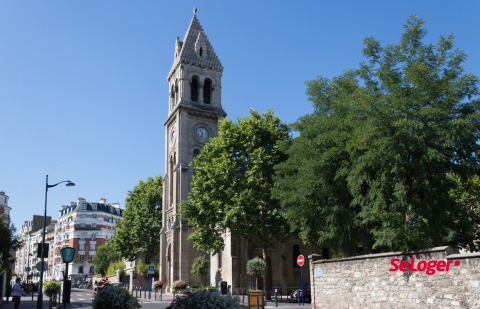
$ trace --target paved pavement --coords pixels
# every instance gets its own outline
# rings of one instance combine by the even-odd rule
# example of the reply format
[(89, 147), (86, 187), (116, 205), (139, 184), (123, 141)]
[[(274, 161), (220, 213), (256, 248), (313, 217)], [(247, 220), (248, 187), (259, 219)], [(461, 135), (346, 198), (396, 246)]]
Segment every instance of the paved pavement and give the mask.
[[(162, 294), (162, 301), (160, 301), (160, 296), (157, 292), (157, 299), (155, 299), (155, 293), (152, 292), (150, 300), (148, 297), (148, 291), (145, 299), (145, 293), (142, 293), (141, 298), (138, 293), (137, 297), (143, 309), (164, 309), (169, 306), (173, 298), (173, 294)], [(73, 288), (71, 296), (71, 303), (67, 305), (67, 308), (92, 309), (91, 305), (94, 295), (92, 290), (77, 289)], [(23, 297), (20, 305), (20, 309), (31, 309), (36, 308), (37, 303), (37, 292), (34, 296), (33, 302), (30, 294), (30, 296)], [(305, 304), (305, 306), (298, 305), (298, 303), (286, 302), (279, 302), (278, 307), (282, 309), (298, 309), (302, 308), (307, 309), (311, 309), (311, 304)], [(0, 309), (13, 309), (13, 304), (10, 297), (10, 303), (3, 303)], [(266, 308), (275, 308), (275, 303), (268, 300)], [(49, 308), (47, 298), (46, 299), (43, 304), (43, 308)], [(241, 295), (239, 299), (243, 299)], [(245, 301), (248, 301), (245, 296)], [(134, 297), (136, 294), (133, 293)]]

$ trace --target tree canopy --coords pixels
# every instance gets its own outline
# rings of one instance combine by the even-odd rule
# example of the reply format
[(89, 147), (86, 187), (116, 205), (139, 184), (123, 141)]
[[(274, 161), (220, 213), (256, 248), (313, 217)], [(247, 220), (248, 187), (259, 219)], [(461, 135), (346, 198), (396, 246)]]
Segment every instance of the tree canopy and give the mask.
[(194, 259), (194, 263), (192, 264), (192, 268), (191, 273), (195, 276), (201, 279), (207, 276), (208, 275), (209, 267), (209, 261), (204, 257), (206, 256), (201, 256)]
[(250, 110), (250, 116), (240, 118), (235, 122), (230, 119), (224, 119), (219, 124), (219, 136), (210, 140), (194, 160), (195, 174), (189, 198), (181, 204), (181, 215), (188, 219), (195, 228), (189, 237), (197, 248), (207, 252), (216, 252), (224, 248), (223, 237), (227, 230), (235, 237), (250, 238), (263, 249), (265, 259), (267, 248), (283, 237), (288, 230), (284, 212), (281, 211), (279, 201), (272, 197), (271, 191), (274, 183), (274, 166), (286, 159), (286, 155), (280, 146), (284, 143), (288, 143), (290, 139), (288, 127), (270, 110), (261, 114), (254, 110)]
[(162, 224), (162, 176), (160, 175), (155, 178), (149, 177), (145, 182), (140, 180), (139, 184), (134, 187), (132, 191), (128, 191), (128, 195), (125, 202), (126, 208), (123, 214), (123, 220), (117, 223), (117, 229), (116, 234), (113, 240), (115, 251), (121, 256), (130, 261), (135, 261), (138, 257), (143, 256), (149, 259), (158, 259), (159, 253), (158, 237)]
[(479, 84), (478, 78), (472, 74), (465, 74), (461, 64), (468, 58), (462, 50), (453, 49), (454, 35), (440, 36), (438, 45), (422, 43), (426, 30), (422, 28), (425, 20), (410, 16), (399, 44), (389, 44), (384, 49), (374, 37), (365, 38), (363, 54), (368, 60), (357, 69), (347, 70), (340, 76), (330, 79), (322, 77), (306, 82), (308, 99), (313, 102), (314, 112), (301, 118), (291, 127), (300, 133), (287, 152), (289, 159), (278, 167), (275, 194), (288, 208), (287, 214), (290, 225), (298, 228), (303, 241), (329, 245), (339, 245), (350, 254), (370, 253), (386, 250), (407, 250), (445, 245), (478, 250), (473, 231), (479, 222), (477, 213), (457, 202), (448, 192), (457, 185), (447, 174), (452, 173), (463, 179), (479, 173)]
[(98, 247), (97, 252), (94, 257), (92, 261), (94, 265), (95, 272), (100, 275), (105, 276), (109, 268), (110, 264), (114, 263), (120, 259), (120, 257), (114, 250), (113, 243), (110, 239), (105, 245)]
[(14, 234), (16, 230), (13, 224), (9, 224), (5, 223), (4, 218), (5, 220), (5, 215), (0, 213), (0, 256), (2, 263), (0, 263), (0, 276), (6, 269), (10, 268), (10, 266), (14, 261), (15, 258), (11, 255), (11, 250), (15, 250), (19, 246), (19, 242)]

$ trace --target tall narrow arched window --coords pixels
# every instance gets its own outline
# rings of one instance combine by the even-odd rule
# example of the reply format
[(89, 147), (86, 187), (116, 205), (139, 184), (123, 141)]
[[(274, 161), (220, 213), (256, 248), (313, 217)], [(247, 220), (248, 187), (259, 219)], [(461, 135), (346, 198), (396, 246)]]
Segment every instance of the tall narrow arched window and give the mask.
[(207, 80), (205, 80), (204, 85), (203, 91), (204, 103), (209, 104), (210, 104), (211, 100), (211, 81)]
[(198, 102), (198, 82), (197, 78), (193, 77), (192, 79), (191, 86), (191, 100), (197, 102)]
[(293, 267), (300, 267), (297, 263), (297, 259), (300, 254), (300, 250), (298, 245), (294, 245), (293, 248)]
[(202, 56), (203, 54), (203, 48), (201, 47), (199, 51), (199, 55)]

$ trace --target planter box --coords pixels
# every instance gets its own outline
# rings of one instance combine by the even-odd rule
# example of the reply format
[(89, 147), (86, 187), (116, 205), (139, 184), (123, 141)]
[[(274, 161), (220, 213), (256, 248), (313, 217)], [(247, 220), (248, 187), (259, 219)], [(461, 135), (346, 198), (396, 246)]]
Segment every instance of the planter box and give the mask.
[(265, 308), (264, 295), (263, 291), (261, 292), (248, 292), (248, 307), (251, 309), (261, 308), (263, 309)]

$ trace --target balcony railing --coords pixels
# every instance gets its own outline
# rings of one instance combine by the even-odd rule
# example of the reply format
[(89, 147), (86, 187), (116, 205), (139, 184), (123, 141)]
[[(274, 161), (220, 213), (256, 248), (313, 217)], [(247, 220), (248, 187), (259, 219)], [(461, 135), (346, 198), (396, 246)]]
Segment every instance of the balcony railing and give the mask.
[(75, 227), (75, 230), (100, 230), (100, 228), (96, 227)]

